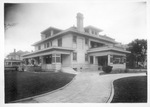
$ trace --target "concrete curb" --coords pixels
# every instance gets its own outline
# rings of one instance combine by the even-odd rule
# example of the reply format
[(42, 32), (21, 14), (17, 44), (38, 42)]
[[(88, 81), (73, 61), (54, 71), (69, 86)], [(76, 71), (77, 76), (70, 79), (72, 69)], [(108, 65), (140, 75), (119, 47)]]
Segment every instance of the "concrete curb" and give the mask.
[[(44, 96), (50, 94), (54, 93), (65, 88), (71, 84), (76, 78), (77, 75), (75, 75), (75, 76), (69, 83), (62, 87), (57, 89), (43, 94), (37, 95), (30, 97), (17, 100), (9, 102), (10, 103), (19, 103), (20, 102), (21, 104), (22, 101), (29, 100), (34, 100), (35, 98)], [(38, 104), (38, 101), (37, 102)]]
[(114, 79), (111, 83), (111, 90), (110, 95), (107, 101), (105, 102), (107, 103), (111, 103), (112, 100), (114, 96), (114, 85), (113, 84), (115, 80)]

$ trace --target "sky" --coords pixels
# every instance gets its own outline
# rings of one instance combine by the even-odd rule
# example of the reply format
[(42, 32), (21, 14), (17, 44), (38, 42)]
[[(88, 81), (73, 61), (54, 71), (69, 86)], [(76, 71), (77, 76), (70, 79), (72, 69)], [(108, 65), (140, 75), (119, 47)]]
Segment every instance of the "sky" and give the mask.
[(41, 39), (40, 33), (47, 28), (51, 26), (54, 27), (64, 30), (72, 26), (76, 26), (76, 14), (79, 12), (83, 14), (84, 18), (84, 27), (90, 25), (91, 25), (104, 30), (99, 34), (105, 34), (110, 37), (123, 44), (127, 44), (135, 39), (147, 39), (146, 22), (146, 2), (96, 2), (92, 1), (86, 2), (77, 2), (73, 1), (75, 2), (65, 2), (35, 3), (23, 3), (5, 4), (5, 12), (4, 23), (7, 24), (14, 24), (14, 26), (12, 26), (6, 29), (4, 35), (5, 55), (9, 54), (11, 51), (12, 53), (15, 48), (18, 52), (18, 50), (26, 51), (30, 51), (34, 50), (34, 46), (30, 46)]

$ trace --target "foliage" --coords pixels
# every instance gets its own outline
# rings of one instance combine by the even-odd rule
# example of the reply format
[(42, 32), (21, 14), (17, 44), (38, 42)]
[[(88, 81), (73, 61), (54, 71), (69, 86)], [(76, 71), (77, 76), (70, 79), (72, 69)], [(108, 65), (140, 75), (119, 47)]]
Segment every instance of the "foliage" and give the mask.
[(112, 70), (112, 66), (103, 66), (102, 69), (105, 73), (110, 73)]
[(126, 49), (132, 53), (128, 55), (127, 56), (127, 64), (129, 68), (135, 68), (136, 66), (136, 68), (140, 66), (144, 66), (144, 63), (147, 57), (147, 40), (141, 39), (142, 40), (137, 39), (128, 44), (129, 47)]

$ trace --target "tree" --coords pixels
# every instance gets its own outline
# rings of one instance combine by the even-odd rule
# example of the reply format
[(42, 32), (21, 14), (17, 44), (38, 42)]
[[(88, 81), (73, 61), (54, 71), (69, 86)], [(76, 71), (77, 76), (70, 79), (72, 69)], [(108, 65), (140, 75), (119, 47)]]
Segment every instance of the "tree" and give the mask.
[(141, 39), (142, 40), (136, 39), (135, 40), (128, 44), (128, 46), (127, 50), (131, 52), (131, 54), (127, 55), (127, 57), (128, 67), (133, 68), (142, 66), (143, 68), (144, 66), (144, 64), (147, 58), (147, 40)]

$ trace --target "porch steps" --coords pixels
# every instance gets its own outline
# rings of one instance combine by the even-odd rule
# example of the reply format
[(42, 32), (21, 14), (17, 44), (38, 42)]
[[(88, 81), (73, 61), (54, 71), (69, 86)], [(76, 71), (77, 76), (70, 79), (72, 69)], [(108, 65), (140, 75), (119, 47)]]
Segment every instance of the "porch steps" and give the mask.
[(78, 72), (74, 70), (72, 69), (74, 68), (68, 67), (62, 67), (61, 70), (62, 72), (74, 74), (78, 74)]

